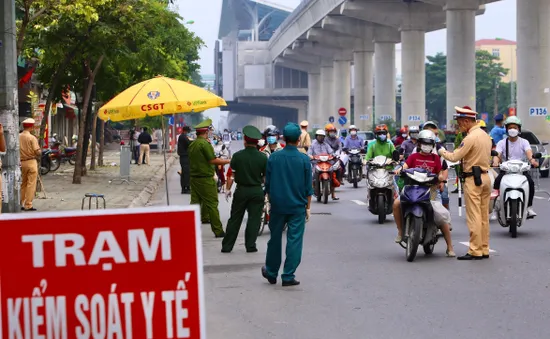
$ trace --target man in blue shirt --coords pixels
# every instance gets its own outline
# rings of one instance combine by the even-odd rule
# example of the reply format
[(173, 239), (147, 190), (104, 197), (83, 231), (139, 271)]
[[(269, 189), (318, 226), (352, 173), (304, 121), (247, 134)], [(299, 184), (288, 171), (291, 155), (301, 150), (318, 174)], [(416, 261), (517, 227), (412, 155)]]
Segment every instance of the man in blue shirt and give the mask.
[(344, 144), (344, 148), (351, 149), (359, 149), (363, 148), (364, 142), (364, 141), (361, 137), (357, 135), (358, 129), (355, 125), (351, 125), (349, 129), (349, 133), (350, 135), (345, 139)]
[(295, 278), (295, 272), (301, 261), (305, 223), (309, 220), (311, 197), (313, 195), (311, 166), (309, 158), (304, 154), (298, 151), (297, 145), (301, 132), (300, 127), (294, 123), (288, 123), (283, 130), (283, 135), (286, 142), (286, 147), (280, 151), (273, 153), (269, 158), (266, 173), (265, 190), (271, 204), (269, 226), (271, 234), (266, 255), (266, 264), (262, 268), (262, 276), (271, 283), (275, 285), (281, 264), (282, 250), (282, 234), (285, 223), (288, 227), (287, 234), (286, 257), (282, 276), (282, 286), (293, 286), (301, 284)]
[(497, 143), (503, 139), (506, 134), (506, 129), (503, 122), (504, 118), (502, 114), (498, 114), (494, 117), (495, 121), (495, 125), (490, 132), (490, 135), (496, 145)]

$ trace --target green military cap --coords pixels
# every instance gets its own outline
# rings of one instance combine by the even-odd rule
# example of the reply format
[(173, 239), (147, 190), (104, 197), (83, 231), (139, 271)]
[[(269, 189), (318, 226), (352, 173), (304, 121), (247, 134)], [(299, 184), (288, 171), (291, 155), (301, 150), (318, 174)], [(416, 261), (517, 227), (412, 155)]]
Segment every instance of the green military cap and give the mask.
[(194, 127), (196, 130), (207, 129), (212, 125), (212, 121), (211, 119), (207, 119), (203, 121), (195, 126)]
[(248, 139), (258, 140), (262, 138), (262, 135), (259, 129), (251, 125), (248, 125), (243, 128), (243, 132), (244, 136), (250, 138)]
[(301, 130), (299, 125), (295, 123), (290, 122), (284, 127), (283, 131), (283, 135), (288, 141), (292, 142), (296, 142), (299, 138), (301, 134)]

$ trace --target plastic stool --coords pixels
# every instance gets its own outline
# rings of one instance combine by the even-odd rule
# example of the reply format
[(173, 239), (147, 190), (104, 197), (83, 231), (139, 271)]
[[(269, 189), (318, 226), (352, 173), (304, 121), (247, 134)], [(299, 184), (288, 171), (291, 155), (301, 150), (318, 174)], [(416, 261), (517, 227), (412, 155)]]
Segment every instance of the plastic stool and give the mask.
[(87, 193), (86, 193), (84, 198), (82, 200), (82, 205), (81, 209), (84, 210), (85, 199), (88, 198), (89, 206), (89, 210), (91, 210), (92, 203), (91, 199), (94, 198), (95, 198), (96, 204), (96, 209), (99, 209), (99, 199), (101, 198), (103, 201), (103, 209), (106, 209), (106, 202), (103, 194)]

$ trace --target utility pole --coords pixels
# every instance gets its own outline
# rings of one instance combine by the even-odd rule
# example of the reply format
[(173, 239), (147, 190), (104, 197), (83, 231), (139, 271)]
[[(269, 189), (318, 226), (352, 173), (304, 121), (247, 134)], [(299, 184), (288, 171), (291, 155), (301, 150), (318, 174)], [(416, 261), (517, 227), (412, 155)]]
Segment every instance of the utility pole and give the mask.
[(6, 154), (3, 158), (2, 175), (2, 180), (5, 181), (2, 185), (3, 190), (2, 195), (4, 197), (1, 210), (5, 213), (14, 213), (20, 211), (20, 196), (19, 192), (21, 179), (19, 145), (19, 125), (18, 102), (17, 76), (16, 55), (16, 39), (15, 0), (3, 0), (1, 5), (0, 18), (0, 122), (4, 126), (4, 130), (6, 143)]

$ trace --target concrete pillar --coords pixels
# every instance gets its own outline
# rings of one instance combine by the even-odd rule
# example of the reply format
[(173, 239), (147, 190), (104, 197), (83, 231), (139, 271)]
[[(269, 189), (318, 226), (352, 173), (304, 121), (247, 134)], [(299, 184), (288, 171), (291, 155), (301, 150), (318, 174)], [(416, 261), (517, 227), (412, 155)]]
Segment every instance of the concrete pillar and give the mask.
[(426, 121), (425, 115), (425, 32), (420, 30), (402, 30), (401, 34), (402, 42), (402, 110), (401, 125), (417, 125), (422, 121)]
[(333, 97), (334, 88), (333, 90), (334, 68), (331, 66), (326, 66), (322, 65), (320, 69), (320, 86), (321, 100), (320, 98), (321, 105), (318, 113), (315, 114), (314, 117), (310, 118), (309, 123), (310, 129), (320, 128), (325, 120), (327, 120), (334, 106), (334, 95)]
[(389, 115), (396, 122), (396, 79), (395, 44), (394, 42), (375, 42), (375, 112), (377, 119), (384, 115)]
[(518, 64), (517, 111), (518, 117), (522, 119), (524, 127), (536, 133), (540, 139), (550, 139), (550, 127), (543, 116), (530, 116), (530, 108), (549, 107), (549, 95), (548, 70), (549, 57), (548, 42), (548, 1), (542, 0), (517, 1), (517, 60)]
[[(299, 123), (304, 120), (308, 120), (309, 108), (309, 106), (306, 110), (306, 108), (302, 108), (298, 109), (297, 115), (297, 119), (296, 121), (292, 120), (288, 120), (291, 121)], [(317, 95), (317, 101), (321, 100), (320, 99), (320, 95), (318, 94)], [(320, 106), (318, 102), (316, 106), (318, 107)], [(318, 93), (320, 92), (320, 87), (318, 90)], [(319, 110), (318, 108), (317, 111)], [(286, 126), (286, 121), (285, 124)]]
[[(459, 2), (449, 0), (446, 9), (447, 33), (447, 74), (446, 91), (447, 95), (446, 116), (446, 125), (450, 127), (450, 123), (453, 119), (454, 107), (467, 105), (475, 109), (476, 101), (476, 86), (475, 33), (475, 14), (479, 6), (478, 0), (467, 0)], [(442, 120), (440, 123), (445, 124)]]
[(374, 51), (357, 51), (353, 53), (354, 65), (354, 124), (361, 130), (369, 130), (372, 128), (373, 120), (373, 61)]
[(347, 123), (343, 125), (338, 124), (341, 128), (346, 128), (350, 125), (351, 99), (351, 65), (349, 60), (334, 60), (334, 67), (333, 92), (334, 99), (332, 109), (323, 113), (325, 121), (328, 121), (329, 116), (335, 117), (335, 122), (337, 123), (339, 116), (338, 112), (340, 108), (345, 108), (348, 112), (346, 116), (347, 120)]
[(321, 113), (321, 102), (322, 98), (321, 93), (321, 76), (320, 72), (318, 73), (308, 73), (308, 100), (307, 115), (306, 112), (307, 111), (299, 112), (298, 117), (298, 123), (304, 120), (308, 120), (311, 124), (313, 120), (319, 120), (315, 117)]

